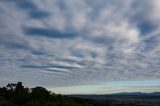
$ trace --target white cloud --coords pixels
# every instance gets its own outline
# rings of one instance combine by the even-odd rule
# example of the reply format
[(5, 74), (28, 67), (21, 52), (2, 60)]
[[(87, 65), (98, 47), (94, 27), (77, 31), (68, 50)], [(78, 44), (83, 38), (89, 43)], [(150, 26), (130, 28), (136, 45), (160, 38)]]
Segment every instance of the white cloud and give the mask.
[[(135, 2), (128, 0), (119, 1), (115, 0), (94, 0), (96, 2), (84, 0), (79, 1), (71, 0), (62, 1), (54, 0), (35, 0), (34, 2), (38, 9), (48, 12), (50, 15), (46, 17), (38, 19), (32, 18), (28, 16), (29, 14), (24, 9), (20, 9), (15, 3), (0, 1), (0, 9), (2, 12), (0, 16), (0, 55), (1, 59), (0, 61), (3, 65), (0, 69), (0, 73), (9, 77), (9, 79), (22, 80), (26, 83), (30, 79), (34, 79), (29, 82), (54, 86), (64, 86), (80, 84), (94, 83), (118, 80), (126, 80), (159, 78), (159, 58), (158, 58), (160, 50), (159, 35), (159, 26), (146, 36), (141, 33), (141, 29), (137, 25), (145, 19), (155, 23), (159, 20), (158, 8), (159, 3), (155, 0), (139, 1)], [(24, 27), (32, 27), (58, 30), (63, 33), (73, 32), (77, 37), (69, 39), (41, 36), (29, 36), (24, 33)], [(46, 66), (45, 68), (28, 68), (20, 67), (25, 65), (40, 66)], [(10, 73), (16, 74), (18, 71), (19, 75), (11, 76), (7, 75)], [(59, 66), (59, 68), (47, 66), (49, 65), (55, 65)], [(53, 72), (50, 70), (59, 70), (59, 72)], [(153, 15), (143, 13), (147, 11)], [(72, 69), (68, 69), (63, 67), (72, 67)], [(41, 78), (40, 81), (37, 82), (37, 78)], [(1, 61), (4, 59), (8, 59), (9, 60)], [(11, 72), (13, 68), (15, 71)], [(141, 6), (147, 6), (144, 8)]]

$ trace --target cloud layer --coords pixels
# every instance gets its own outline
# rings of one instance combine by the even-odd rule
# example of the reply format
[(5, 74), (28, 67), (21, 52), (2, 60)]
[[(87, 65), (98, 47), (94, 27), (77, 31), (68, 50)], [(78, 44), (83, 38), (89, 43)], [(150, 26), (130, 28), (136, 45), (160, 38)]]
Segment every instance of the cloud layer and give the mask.
[(125, 0), (121, 1), (117, 0), (94, 0), (94, 2), (91, 0), (35, 0), (1, 0), (0, 3), (0, 67), (0, 84), (6, 83), (19, 80), (24, 82), (29, 85), (40, 85), (52, 87), (80, 85), (90, 84), (102, 82), (122, 80), (130, 80), (159, 79), (160, 77), (160, 25), (160, 16), (158, 12), (160, 11), (160, 2), (157, 0), (143, 0), (139, 1)]

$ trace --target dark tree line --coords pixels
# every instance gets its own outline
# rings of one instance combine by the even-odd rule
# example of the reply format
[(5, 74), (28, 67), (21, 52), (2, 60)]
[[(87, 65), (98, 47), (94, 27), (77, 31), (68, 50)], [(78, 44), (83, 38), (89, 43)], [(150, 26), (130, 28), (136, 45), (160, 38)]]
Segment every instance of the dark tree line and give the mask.
[(84, 100), (82, 99), (70, 97), (65, 96), (58, 94), (60, 95), (57, 95), (54, 93), (42, 87), (28, 88), (23, 86), (21, 82), (16, 83), (18, 84), (12, 84), (14, 83), (9, 84), (5, 87), (0, 88), (0, 106), (92, 106)]

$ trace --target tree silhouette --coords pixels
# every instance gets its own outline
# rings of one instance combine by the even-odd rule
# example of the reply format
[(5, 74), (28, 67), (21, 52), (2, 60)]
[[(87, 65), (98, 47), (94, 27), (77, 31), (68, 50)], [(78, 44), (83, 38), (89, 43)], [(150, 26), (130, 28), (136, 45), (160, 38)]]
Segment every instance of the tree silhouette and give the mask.
[(50, 99), (50, 92), (45, 89), (46, 88), (40, 87), (34, 87), (36, 88), (32, 88), (31, 91), (31, 97), (34, 101), (35, 100), (39, 102), (43, 102)]

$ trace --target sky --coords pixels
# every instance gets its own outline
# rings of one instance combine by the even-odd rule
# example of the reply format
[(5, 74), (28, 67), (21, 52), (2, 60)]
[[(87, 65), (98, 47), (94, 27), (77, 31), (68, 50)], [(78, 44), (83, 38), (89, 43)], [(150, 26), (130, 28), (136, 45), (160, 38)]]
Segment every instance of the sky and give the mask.
[(6, 85), (8, 83), (20, 81), (29, 86), (42, 86), (54, 91), (57, 93), (68, 94), (100, 94), (124, 92), (156, 92), (160, 91), (160, 12), (160, 0), (0, 0), (0, 86)]

